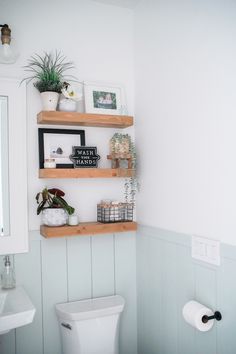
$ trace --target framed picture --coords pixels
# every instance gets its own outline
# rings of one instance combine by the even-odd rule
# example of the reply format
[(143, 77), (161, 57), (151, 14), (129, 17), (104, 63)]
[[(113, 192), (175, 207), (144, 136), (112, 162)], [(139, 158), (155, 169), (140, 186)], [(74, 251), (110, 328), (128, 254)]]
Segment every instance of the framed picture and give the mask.
[(38, 128), (39, 153), (39, 165), (40, 169), (44, 168), (44, 159), (55, 159), (56, 163), (56, 168), (72, 168), (74, 167), (69, 157), (72, 153), (72, 146), (85, 146), (85, 134), (84, 130), (76, 130), (60, 129)]
[(114, 85), (108, 85), (97, 83), (84, 82), (85, 109), (86, 113), (97, 113), (108, 114), (121, 115), (122, 108), (124, 104), (124, 91), (122, 87)]

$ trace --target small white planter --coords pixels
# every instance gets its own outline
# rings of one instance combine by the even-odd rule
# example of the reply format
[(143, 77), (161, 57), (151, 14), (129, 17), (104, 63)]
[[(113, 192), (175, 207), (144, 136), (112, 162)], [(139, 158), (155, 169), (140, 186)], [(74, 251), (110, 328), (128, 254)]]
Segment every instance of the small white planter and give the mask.
[(66, 211), (64, 209), (60, 208), (47, 208), (49, 209), (44, 209), (42, 212), (42, 224), (49, 226), (61, 226), (67, 224), (68, 219), (68, 215)]
[(54, 111), (56, 110), (59, 98), (59, 93), (55, 92), (47, 91), (49, 92), (43, 92), (41, 93), (41, 97), (43, 109), (45, 111)]
[(70, 215), (69, 214), (68, 221), (68, 225), (75, 226), (79, 224), (78, 215), (74, 214)]
[(59, 111), (74, 112), (77, 110), (77, 102), (73, 100), (65, 98), (59, 101)]

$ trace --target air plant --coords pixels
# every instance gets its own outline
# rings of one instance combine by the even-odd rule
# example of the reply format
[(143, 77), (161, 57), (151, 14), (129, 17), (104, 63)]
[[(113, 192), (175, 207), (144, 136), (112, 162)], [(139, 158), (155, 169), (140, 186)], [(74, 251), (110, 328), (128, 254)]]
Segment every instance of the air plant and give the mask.
[(31, 75), (21, 81), (25, 81), (28, 83), (35, 79), (34, 85), (40, 93), (42, 92), (51, 91), (55, 92), (60, 93), (62, 92), (63, 84), (66, 78), (73, 78), (73, 76), (65, 76), (65, 72), (69, 70), (74, 68), (73, 62), (66, 62), (66, 57), (56, 50), (55, 54), (45, 52), (43, 56), (36, 54), (32, 55), (28, 61), (28, 64), (24, 66), (25, 71), (29, 72)]
[(75, 209), (66, 202), (63, 198), (65, 194), (64, 192), (59, 189), (55, 188), (50, 189), (44, 188), (41, 192), (37, 193), (36, 198), (37, 203), (38, 205), (37, 210), (37, 214), (38, 216), (42, 210), (49, 208), (62, 208), (67, 211), (68, 214), (71, 215), (74, 213)]

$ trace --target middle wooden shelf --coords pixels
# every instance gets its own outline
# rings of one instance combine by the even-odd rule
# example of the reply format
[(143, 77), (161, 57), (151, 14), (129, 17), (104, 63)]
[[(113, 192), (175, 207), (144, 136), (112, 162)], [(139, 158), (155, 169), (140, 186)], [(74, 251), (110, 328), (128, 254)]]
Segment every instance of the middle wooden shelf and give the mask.
[(46, 169), (39, 169), (39, 178), (105, 178), (126, 177), (130, 177), (134, 176), (135, 171), (132, 169), (125, 169), (117, 168), (113, 169), (105, 168), (107, 169), (101, 168), (70, 168), (72, 169), (64, 168), (66, 169), (58, 168), (50, 168)]

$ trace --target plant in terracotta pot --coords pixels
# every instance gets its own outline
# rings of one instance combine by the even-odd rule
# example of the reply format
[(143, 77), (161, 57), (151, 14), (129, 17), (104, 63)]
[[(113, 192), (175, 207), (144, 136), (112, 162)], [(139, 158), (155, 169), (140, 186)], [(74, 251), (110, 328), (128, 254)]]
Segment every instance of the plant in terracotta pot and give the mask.
[(63, 84), (66, 79), (65, 72), (69, 70), (74, 68), (73, 62), (67, 62), (65, 57), (61, 53), (56, 51), (55, 54), (45, 52), (43, 56), (35, 54), (28, 59), (28, 64), (24, 66), (25, 71), (29, 72), (30, 76), (22, 80), (28, 83), (33, 80), (35, 81), (33, 85), (37, 88), (41, 95), (43, 106), (43, 110), (52, 111), (56, 110), (57, 105), (60, 93), (62, 92)]
[(50, 226), (61, 226), (66, 224), (68, 219), (68, 215), (72, 215), (74, 213), (75, 209), (67, 203), (63, 197), (65, 196), (65, 193), (59, 189), (55, 188), (49, 189), (45, 188), (40, 192), (36, 194), (36, 200), (38, 205), (37, 210), (37, 216), (42, 212), (42, 220), (43, 224)]

